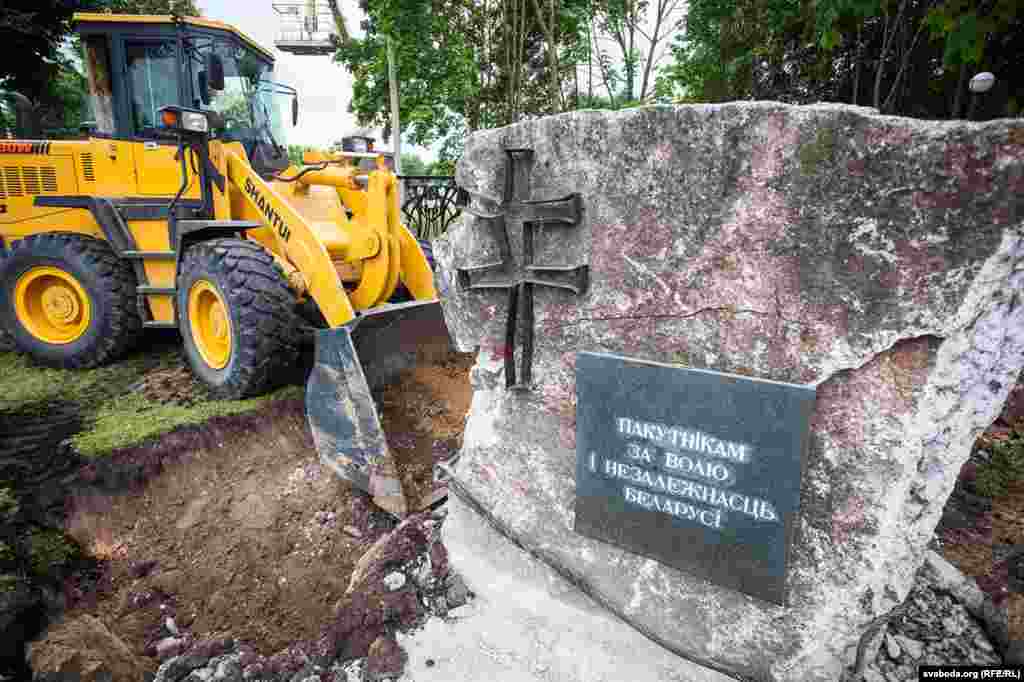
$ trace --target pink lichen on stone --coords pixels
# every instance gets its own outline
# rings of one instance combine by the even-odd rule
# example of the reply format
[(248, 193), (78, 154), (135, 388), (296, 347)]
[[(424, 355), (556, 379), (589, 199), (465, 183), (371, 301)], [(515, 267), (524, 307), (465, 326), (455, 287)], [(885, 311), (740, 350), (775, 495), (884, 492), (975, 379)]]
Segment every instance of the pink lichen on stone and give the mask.
[(895, 252), (901, 265), (897, 271), (896, 285), (912, 302), (923, 305), (927, 303), (929, 291), (928, 280), (929, 275), (947, 271), (947, 262), (940, 249), (935, 248), (927, 243), (915, 239), (910, 240), (898, 240), (895, 244)]
[(670, 144), (662, 144), (655, 148), (651, 156), (652, 161), (657, 164), (666, 164), (670, 162), (672, 158), (672, 149)]
[(947, 145), (945, 153), (945, 160), (947, 168), (951, 175), (958, 179), (958, 186), (961, 191), (976, 193), (990, 193), (992, 189), (992, 158), (979, 158), (978, 150), (975, 145), (954, 143)]
[(914, 406), (914, 387), (920, 386), (926, 375), (933, 356), (928, 339), (922, 338), (901, 342), (891, 349), (877, 356), (865, 366), (837, 374), (818, 387), (815, 411), (812, 416), (812, 431), (821, 435), (830, 445), (833, 452), (842, 452), (852, 459), (872, 438), (872, 425), (880, 414), (889, 419), (899, 419)]

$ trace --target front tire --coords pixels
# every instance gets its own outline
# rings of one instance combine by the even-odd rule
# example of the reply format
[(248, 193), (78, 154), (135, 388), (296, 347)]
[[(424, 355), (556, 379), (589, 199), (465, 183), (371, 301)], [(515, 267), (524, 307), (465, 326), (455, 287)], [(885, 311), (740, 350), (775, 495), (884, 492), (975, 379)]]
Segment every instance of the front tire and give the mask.
[(62, 233), (46, 233), (29, 236), (13, 243), (9, 252), (0, 251), (0, 324), (9, 331), (16, 348), (43, 365), (64, 369), (92, 368), (116, 360), (135, 346), (141, 334), (142, 323), (138, 308), (135, 277), (130, 264), (117, 256), (107, 242), (85, 235)]
[(286, 369), (293, 366), (297, 359), (295, 300), (269, 253), (253, 241), (234, 239), (215, 239), (190, 246), (182, 258), (177, 284), (177, 310), (185, 355), (193, 371), (217, 399), (240, 399), (259, 395), (278, 384)]

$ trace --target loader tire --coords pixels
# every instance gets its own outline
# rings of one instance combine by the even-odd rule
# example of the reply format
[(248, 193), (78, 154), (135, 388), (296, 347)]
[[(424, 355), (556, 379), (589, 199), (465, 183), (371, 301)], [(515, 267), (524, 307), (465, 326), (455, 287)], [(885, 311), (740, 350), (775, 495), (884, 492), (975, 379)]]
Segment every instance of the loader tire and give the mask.
[(8, 252), (0, 251), (0, 325), (10, 333), (16, 348), (44, 366), (66, 369), (93, 368), (118, 359), (135, 346), (142, 333), (142, 321), (139, 313), (135, 276), (129, 262), (119, 258), (107, 242), (85, 235), (54, 232), (29, 236), (13, 243)]
[(213, 397), (224, 399), (240, 399), (259, 395), (281, 383), (287, 371), (294, 368), (298, 355), (297, 320), (294, 298), (272, 256), (258, 244), (248, 240), (225, 238), (201, 242), (189, 247), (182, 258), (177, 284), (177, 307), (185, 355), (194, 373), (208, 388)]

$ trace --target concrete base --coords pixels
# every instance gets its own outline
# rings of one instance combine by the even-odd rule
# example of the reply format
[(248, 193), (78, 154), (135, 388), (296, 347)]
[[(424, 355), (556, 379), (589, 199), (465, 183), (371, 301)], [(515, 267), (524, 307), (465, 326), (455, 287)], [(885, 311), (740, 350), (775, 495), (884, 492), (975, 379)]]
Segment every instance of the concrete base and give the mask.
[(423, 629), (408, 636), (399, 634), (399, 642), (409, 655), (403, 682), (509, 682), (532, 681), (557, 682), (621, 682), (629, 679), (650, 682), (723, 682), (734, 679), (676, 656), (622, 622), (553, 571), (509, 542), (453, 494), (448, 501), (449, 514), (443, 532), (452, 567), (460, 573), (476, 598), (469, 604), (453, 611), (449, 620), (431, 619)]

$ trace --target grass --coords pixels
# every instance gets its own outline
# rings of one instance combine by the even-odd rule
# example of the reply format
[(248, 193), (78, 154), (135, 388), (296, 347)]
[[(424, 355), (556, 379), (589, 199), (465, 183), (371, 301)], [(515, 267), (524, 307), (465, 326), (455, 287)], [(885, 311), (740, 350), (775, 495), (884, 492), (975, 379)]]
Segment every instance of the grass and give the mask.
[(80, 555), (80, 550), (68, 541), (63, 532), (53, 529), (46, 529), (40, 528), (32, 531), (29, 537), (30, 545), (30, 560), (33, 571), (39, 575), (44, 575), (54, 568), (62, 566)]
[(183, 425), (201, 424), (212, 417), (240, 414), (254, 410), (274, 400), (302, 397), (303, 388), (298, 386), (287, 386), (267, 395), (243, 401), (202, 401), (188, 407), (151, 401), (141, 394), (130, 390), (148, 371), (181, 365), (184, 361), (176, 345), (165, 345), (140, 351), (119, 362), (98, 369), (69, 371), (42, 367), (15, 353), (0, 353), (0, 412), (20, 410), (35, 405), (42, 409), (56, 402), (74, 403), (80, 411), (86, 428), (71, 439), (75, 447), (84, 456), (96, 458), (118, 449), (133, 446)]
[(0, 410), (11, 410), (27, 403), (70, 402), (80, 403), (110, 397), (124, 391), (148, 369), (162, 362), (173, 361), (173, 356), (165, 350), (157, 355), (136, 354), (119, 363), (95, 369), (71, 371), (47, 368), (35, 365), (28, 357), (13, 353), (0, 353)]
[(204, 401), (188, 407), (155, 403), (138, 394), (128, 394), (113, 399), (103, 404), (95, 414), (92, 428), (73, 437), (72, 441), (77, 451), (87, 457), (101, 456), (114, 450), (134, 445), (183, 425), (200, 424), (213, 417), (240, 414), (254, 410), (274, 400), (302, 397), (303, 391), (301, 386), (287, 386), (267, 395), (242, 401)]

